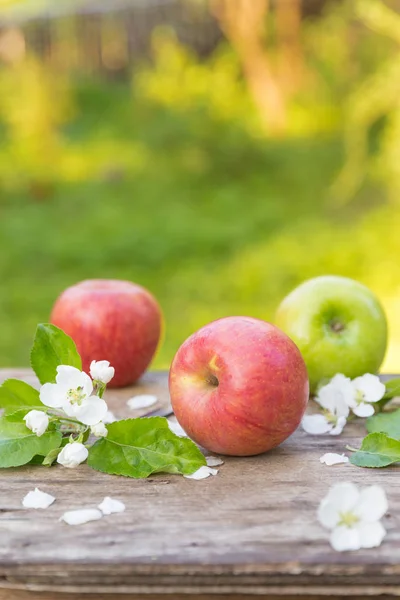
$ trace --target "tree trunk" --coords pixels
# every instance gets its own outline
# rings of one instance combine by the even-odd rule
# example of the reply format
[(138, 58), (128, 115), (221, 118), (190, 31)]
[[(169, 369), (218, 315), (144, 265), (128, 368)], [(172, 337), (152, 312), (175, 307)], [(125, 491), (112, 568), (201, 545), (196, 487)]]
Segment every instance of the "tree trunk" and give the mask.
[(301, 0), (278, 0), (276, 4), (276, 21), (278, 44), (280, 75), (280, 79), (283, 89), (289, 93), (297, 91), (301, 82), (304, 68), (301, 40)]
[(211, 7), (219, 22), (224, 33), (235, 49), (241, 62), (244, 74), (254, 101), (260, 113), (263, 125), (266, 131), (278, 135), (284, 131), (286, 124), (286, 111), (284, 95), (273, 72), (264, 46), (265, 26), (269, 8), (268, 0), (211, 0)]

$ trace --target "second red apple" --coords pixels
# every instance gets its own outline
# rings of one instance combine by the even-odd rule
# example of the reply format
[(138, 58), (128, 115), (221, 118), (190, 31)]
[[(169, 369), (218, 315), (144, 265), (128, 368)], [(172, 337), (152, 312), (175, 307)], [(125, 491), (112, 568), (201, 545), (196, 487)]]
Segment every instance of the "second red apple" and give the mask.
[(110, 381), (109, 387), (117, 387), (132, 384), (142, 375), (149, 365), (154, 355), (159, 342), (162, 322), (161, 311), (155, 299), (146, 289), (129, 281), (111, 280), (87, 280), (74, 285), (63, 292), (54, 305), (51, 315), (51, 322), (63, 330), (72, 337), (82, 358), (83, 368), (88, 373), (91, 360), (108, 360), (115, 369), (115, 377)]

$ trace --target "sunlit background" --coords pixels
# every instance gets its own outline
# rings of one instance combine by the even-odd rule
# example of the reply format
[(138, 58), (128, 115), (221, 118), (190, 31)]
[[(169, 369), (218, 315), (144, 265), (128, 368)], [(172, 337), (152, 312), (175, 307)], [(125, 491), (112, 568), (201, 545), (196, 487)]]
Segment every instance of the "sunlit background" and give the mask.
[(383, 301), (390, 323), (390, 346), (384, 369), (400, 372), (400, 1), (371, 0), (95, 0), (0, 0), (0, 365), (7, 366), (26, 365), (36, 322), (47, 321), (54, 299), (66, 287), (82, 279), (98, 277), (130, 279), (149, 288), (159, 300), (166, 318), (166, 337), (153, 366), (166, 368), (181, 342), (199, 326), (224, 315), (246, 314), (271, 320), (282, 297), (305, 278), (330, 273), (354, 277), (371, 287)]

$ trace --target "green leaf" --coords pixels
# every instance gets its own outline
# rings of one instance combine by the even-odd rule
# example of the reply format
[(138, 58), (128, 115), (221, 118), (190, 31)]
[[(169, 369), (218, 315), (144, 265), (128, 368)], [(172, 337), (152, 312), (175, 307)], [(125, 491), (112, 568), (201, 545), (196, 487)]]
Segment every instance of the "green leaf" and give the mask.
[(49, 382), (54, 384), (58, 365), (67, 365), (82, 369), (82, 362), (74, 341), (60, 329), (53, 325), (49, 324), (39, 324), (36, 333), (31, 353), (31, 365), (37, 376), (41, 384)]
[(59, 447), (62, 439), (61, 433), (54, 431), (45, 433), (39, 437), (31, 431), (22, 423), (17, 423), (10, 421), (6, 418), (0, 418), (0, 468), (15, 467), (26, 464), (32, 460), (35, 455), (45, 456), (53, 449)]
[(383, 400), (388, 400), (400, 395), (400, 378), (395, 378), (385, 382), (386, 391), (382, 399)]
[(357, 452), (350, 457), (350, 462), (356, 466), (376, 468), (379, 467), (384, 467), (400, 461), (400, 441), (392, 438), (383, 433), (371, 433), (363, 439), (361, 447)]
[(381, 432), (387, 434), (388, 436), (397, 440), (400, 440), (400, 409), (390, 412), (385, 412), (369, 417), (366, 422), (366, 428), (369, 433)]
[(111, 474), (121, 475), (136, 478), (144, 478), (153, 473), (161, 472), (191, 474), (206, 463), (204, 456), (191, 440), (176, 436), (169, 428), (167, 420), (161, 417), (149, 417), (123, 420), (107, 425), (108, 436), (97, 441), (89, 450), (88, 465), (94, 469)]
[(44, 407), (40, 400), (38, 391), (28, 384), (22, 381), (14, 379), (7, 379), (0, 387), (0, 408), (3, 408), (5, 414), (10, 414), (23, 409), (27, 412), (33, 409), (43, 409)]
[(44, 457), (46, 458), (42, 459), (42, 464), (45, 466), (50, 466), (54, 463), (58, 456), (62, 448), (60, 447), (56, 447), (58, 448), (54, 448)]

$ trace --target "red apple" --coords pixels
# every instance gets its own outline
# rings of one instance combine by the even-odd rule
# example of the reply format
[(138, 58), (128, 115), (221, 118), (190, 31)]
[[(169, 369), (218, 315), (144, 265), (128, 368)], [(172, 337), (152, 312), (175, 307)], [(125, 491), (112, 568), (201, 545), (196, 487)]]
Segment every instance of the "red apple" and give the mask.
[(50, 319), (53, 324), (59, 327), (73, 338), (82, 357), (83, 369), (88, 372), (92, 360), (108, 360), (115, 369), (115, 375), (109, 385), (114, 388), (134, 383), (144, 372), (152, 360), (159, 341), (162, 322), (161, 311), (154, 297), (145, 289), (131, 282), (115, 280), (86, 280), (66, 289), (57, 300), (53, 308)]
[(260, 454), (280, 444), (298, 427), (306, 408), (309, 394), (309, 387), (306, 366), (299, 350), (292, 340), (278, 328), (264, 321), (247, 317), (228, 317), (210, 323), (195, 333), (185, 341), (178, 351), (171, 366), (169, 382), (172, 406), (178, 421), (190, 437), (200, 445), (213, 452), (230, 455), (245, 456)]

